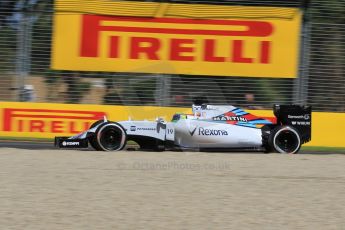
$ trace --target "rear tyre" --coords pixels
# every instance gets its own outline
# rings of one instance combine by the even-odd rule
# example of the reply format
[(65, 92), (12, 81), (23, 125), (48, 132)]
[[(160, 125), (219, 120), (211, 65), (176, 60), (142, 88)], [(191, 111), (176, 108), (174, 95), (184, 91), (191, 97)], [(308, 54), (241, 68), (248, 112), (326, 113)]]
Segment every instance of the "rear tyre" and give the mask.
[(273, 129), (268, 140), (270, 148), (277, 152), (282, 153), (286, 153), (293, 154), (297, 153), (300, 149), (301, 145), (301, 141), (300, 136), (297, 130), (290, 126), (278, 126), (274, 129)]
[(96, 131), (95, 134), (96, 140), (95, 145), (96, 143), (97, 150), (106, 151), (117, 151), (121, 150), (125, 147), (127, 138), (126, 133), (124, 129), (120, 124), (116, 123), (103, 123), (105, 124), (99, 126)]

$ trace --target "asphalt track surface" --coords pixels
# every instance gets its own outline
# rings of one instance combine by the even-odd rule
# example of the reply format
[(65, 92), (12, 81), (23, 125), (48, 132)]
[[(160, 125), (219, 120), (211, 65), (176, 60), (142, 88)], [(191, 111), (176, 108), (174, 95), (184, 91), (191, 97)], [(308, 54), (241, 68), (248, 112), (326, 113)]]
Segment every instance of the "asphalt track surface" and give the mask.
[(26, 149), (30, 150), (47, 149), (55, 149), (53, 142), (43, 142), (25, 141), (16, 141), (0, 140), (0, 148), (11, 148)]

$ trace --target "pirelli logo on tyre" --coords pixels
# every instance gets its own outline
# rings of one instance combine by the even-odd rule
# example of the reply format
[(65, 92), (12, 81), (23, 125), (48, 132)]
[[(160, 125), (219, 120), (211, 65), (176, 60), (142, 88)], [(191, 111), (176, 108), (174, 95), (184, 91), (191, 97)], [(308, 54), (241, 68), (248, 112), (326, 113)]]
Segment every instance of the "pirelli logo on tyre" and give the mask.
[(103, 118), (106, 114), (103, 112), (83, 111), (69, 110), (47, 109), (37, 109), (15, 108), (3, 108), (2, 121), (2, 131), (9, 132), (18, 132), (41, 133), (61, 133), (76, 134), (86, 130), (90, 127), (91, 123), (95, 121)]
[[(86, 8), (85, 12), (67, 7), (57, 8), (54, 21), (52, 68), (56, 69), (71, 70), (133, 72), (226, 76), (273, 77), (291, 78), (296, 77), (297, 70), (299, 42), (300, 12), (296, 9), (288, 19), (284, 18), (271, 19), (269, 13), (263, 14), (273, 9), (262, 7), (251, 7), (250, 11), (258, 12), (262, 17), (258, 19), (254, 17), (235, 18), (213, 18), (205, 16), (195, 19), (175, 15), (173, 10), (183, 7), (194, 11), (202, 5), (205, 9), (209, 8), (216, 12), (225, 12), (237, 10), (247, 11), (246, 7), (182, 4), (167, 4), (165, 9), (154, 3), (145, 3), (145, 6), (138, 2), (136, 11), (128, 15), (124, 13), (128, 3), (124, 1), (107, 1), (107, 8), (116, 3), (110, 12), (101, 10), (104, 8)], [(144, 17), (140, 12), (145, 8), (148, 12), (149, 7), (156, 8), (161, 13), (156, 13), (150, 17)], [(64, 0), (58, 0), (58, 6), (63, 4)], [(135, 7), (136, 2), (132, 2), (130, 6)], [(100, 5), (106, 1), (98, 0)]]

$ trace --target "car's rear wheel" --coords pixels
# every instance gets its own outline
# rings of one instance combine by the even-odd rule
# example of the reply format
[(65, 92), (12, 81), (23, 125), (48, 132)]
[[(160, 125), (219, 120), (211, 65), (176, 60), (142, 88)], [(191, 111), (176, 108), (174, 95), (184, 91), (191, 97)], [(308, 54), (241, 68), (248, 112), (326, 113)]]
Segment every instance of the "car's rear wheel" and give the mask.
[(289, 153), (294, 154), (298, 152), (301, 146), (301, 141), (300, 136), (297, 130), (290, 126), (279, 126), (272, 130), (272, 131), (269, 138), (269, 146), (274, 150), (277, 152), (282, 153)]

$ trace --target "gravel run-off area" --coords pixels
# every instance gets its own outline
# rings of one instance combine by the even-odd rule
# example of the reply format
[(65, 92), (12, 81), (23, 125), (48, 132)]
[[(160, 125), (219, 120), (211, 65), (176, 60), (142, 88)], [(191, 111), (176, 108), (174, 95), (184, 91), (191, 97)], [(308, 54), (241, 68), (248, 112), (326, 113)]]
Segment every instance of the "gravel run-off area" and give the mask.
[(2, 147), (0, 151), (0, 229), (91, 229), (232, 229), (265, 229), (318, 229), (322, 230), (333, 229), (345, 229), (345, 154), (298, 154), (294, 155), (250, 153), (151, 152), (129, 151), (107, 153), (107, 152), (43, 149), (32, 150)]

